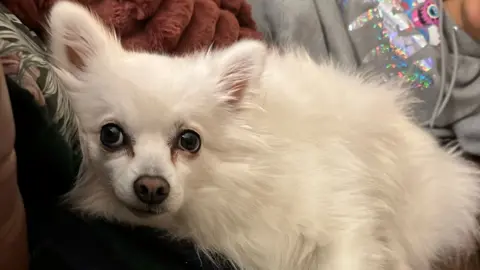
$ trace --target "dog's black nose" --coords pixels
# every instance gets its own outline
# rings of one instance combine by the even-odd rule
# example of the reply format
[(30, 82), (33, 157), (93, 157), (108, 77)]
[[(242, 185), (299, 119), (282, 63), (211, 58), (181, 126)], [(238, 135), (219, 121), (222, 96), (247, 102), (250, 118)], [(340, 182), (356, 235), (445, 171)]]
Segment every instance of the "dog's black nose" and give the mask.
[(137, 179), (134, 183), (134, 190), (136, 195), (138, 199), (144, 203), (152, 205), (153, 204), (160, 204), (168, 197), (170, 190), (170, 186), (166, 179), (162, 177), (142, 176)]

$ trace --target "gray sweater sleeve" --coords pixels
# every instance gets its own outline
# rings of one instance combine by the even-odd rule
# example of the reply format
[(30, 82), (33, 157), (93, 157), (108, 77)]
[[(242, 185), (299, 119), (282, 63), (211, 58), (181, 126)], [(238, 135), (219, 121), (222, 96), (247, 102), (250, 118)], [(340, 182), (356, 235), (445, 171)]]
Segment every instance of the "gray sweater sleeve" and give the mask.
[(449, 52), (446, 56), (448, 71), (447, 81), (454, 81), (454, 87), (447, 105), (445, 109), (443, 117), (450, 123), (454, 133), (463, 151), (480, 157), (480, 43), (474, 40), (466, 33), (460, 29), (447, 17), (444, 30), (446, 32), (445, 37), (449, 48)]
[(304, 47), (314, 60), (320, 61), (329, 58), (333, 58), (341, 63), (349, 66), (356, 65), (356, 58), (339, 8), (335, 0), (247, 0), (252, 6), (253, 16), (257, 24), (258, 29), (263, 33), (267, 42), (280, 46), (284, 46), (292, 44)]

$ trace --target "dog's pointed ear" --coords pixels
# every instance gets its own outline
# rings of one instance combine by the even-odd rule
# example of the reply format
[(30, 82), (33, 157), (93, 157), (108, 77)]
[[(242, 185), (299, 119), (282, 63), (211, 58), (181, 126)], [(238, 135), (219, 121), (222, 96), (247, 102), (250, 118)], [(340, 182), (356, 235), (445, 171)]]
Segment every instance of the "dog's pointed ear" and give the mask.
[(54, 62), (61, 68), (75, 75), (85, 70), (91, 60), (100, 55), (105, 55), (110, 50), (121, 48), (120, 44), (112, 33), (108, 31), (101, 21), (86, 8), (78, 4), (68, 1), (60, 1), (53, 6), (49, 16), (50, 48)]
[(219, 62), (216, 63), (219, 71), (220, 69), (220, 78), (218, 82), (222, 97), (228, 104), (235, 105), (242, 100), (245, 95), (247, 90), (251, 85), (256, 83), (262, 75), (267, 55), (267, 48), (265, 44), (259, 41), (247, 40), (249, 41), (241, 41), (233, 45), (222, 52)]

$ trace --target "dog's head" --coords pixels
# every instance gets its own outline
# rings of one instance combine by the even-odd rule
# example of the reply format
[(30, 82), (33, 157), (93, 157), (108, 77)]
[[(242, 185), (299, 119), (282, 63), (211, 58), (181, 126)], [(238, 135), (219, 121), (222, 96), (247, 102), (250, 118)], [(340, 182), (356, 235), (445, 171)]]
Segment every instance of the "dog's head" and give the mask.
[(53, 7), (50, 15), (51, 49), (57, 72), (64, 84), (77, 119), (80, 140), (84, 158), (83, 171), (69, 197), (80, 208), (90, 213), (134, 222), (138, 215), (154, 218), (178, 211), (184, 204), (188, 196), (201, 196), (193, 191), (205, 185), (222, 155), (242, 148), (242, 141), (233, 139), (249, 128), (229, 129), (231, 123), (240, 121), (236, 115), (247, 107), (250, 90), (262, 73), (266, 50), (264, 44), (253, 41), (243, 41), (225, 50), (212, 53), (199, 53), (183, 57), (175, 57), (124, 50), (118, 40), (88, 11), (79, 5), (67, 2), (60, 2)]

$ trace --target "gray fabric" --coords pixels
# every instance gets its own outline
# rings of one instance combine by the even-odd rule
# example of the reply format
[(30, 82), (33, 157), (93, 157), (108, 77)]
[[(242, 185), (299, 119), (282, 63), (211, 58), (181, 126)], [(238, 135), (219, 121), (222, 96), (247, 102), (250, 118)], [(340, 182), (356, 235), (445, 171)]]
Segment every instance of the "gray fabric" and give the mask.
[(480, 45), (464, 33), (457, 31), (457, 39), (459, 44), (460, 62), (455, 83), (455, 88), (453, 93), (453, 97), (447, 111), (447, 115), (453, 123), (453, 129), (459, 141), (461, 146), (469, 152), (478, 155), (480, 154), (480, 114), (479, 110), (480, 104)]
[[(455, 25), (444, 12), (438, 12), (442, 21), (441, 27), (425, 26), (402, 29), (407, 25), (411, 25), (411, 17), (407, 19), (410, 24), (404, 24), (407, 14), (426, 1), (441, 7), (441, 3), (436, 3), (432, 0), (403, 0), (403, 6), (397, 5), (398, 1), (385, 0), (248, 0), (252, 6), (254, 18), (269, 42), (280, 46), (293, 44), (305, 47), (312, 57), (318, 61), (328, 58), (332, 58), (345, 65), (381, 74), (390, 79), (409, 78), (409, 84), (415, 96), (422, 101), (414, 109), (417, 121), (429, 128), (433, 134), (441, 139), (458, 139), (462, 149), (471, 154), (480, 155), (480, 45)], [(406, 42), (415, 48), (403, 59), (396, 49), (403, 46), (402, 42)], [(422, 69), (420, 63), (430, 65), (431, 69)], [(364, 14), (364, 20), (357, 20)], [(442, 68), (442, 51), (444, 64)], [(455, 84), (450, 84), (451, 79)], [(442, 77), (445, 81), (442, 85)]]
[(252, 6), (252, 10), (253, 16), (257, 24), (258, 30), (262, 32), (267, 41), (278, 46), (289, 44), (295, 44), (303, 47), (309, 52), (313, 59), (320, 61), (328, 57), (332, 57), (347, 65), (356, 65), (356, 60), (351, 42), (343, 23), (343, 19), (335, 1), (327, 1), (323, 0), (319, 1), (322, 8), (317, 10), (317, 2), (310, 0), (250, 0), (248, 1)]

